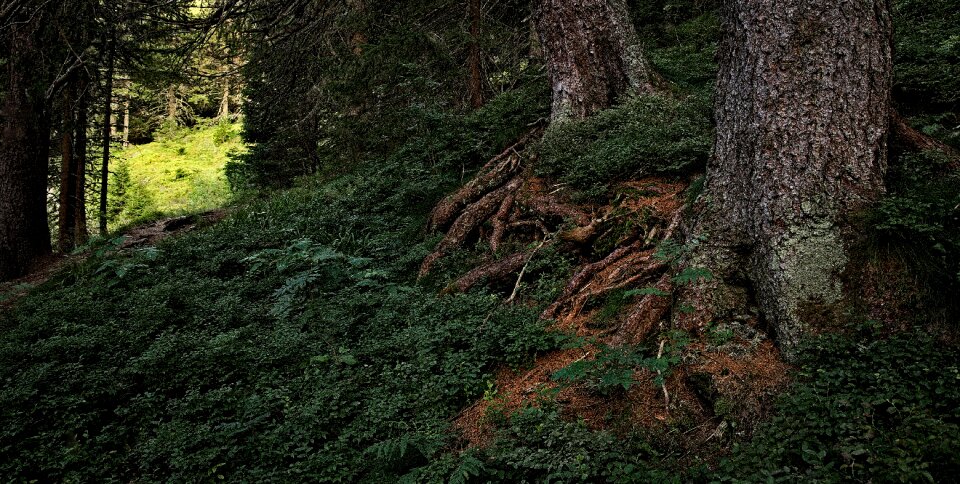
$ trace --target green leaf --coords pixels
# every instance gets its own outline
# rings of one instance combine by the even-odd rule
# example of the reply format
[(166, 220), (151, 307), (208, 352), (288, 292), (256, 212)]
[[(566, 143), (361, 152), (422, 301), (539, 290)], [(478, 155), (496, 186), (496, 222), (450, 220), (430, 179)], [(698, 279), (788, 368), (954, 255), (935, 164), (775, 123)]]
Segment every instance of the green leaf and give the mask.
[(682, 285), (686, 285), (701, 280), (708, 281), (712, 280), (714, 276), (708, 269), (701, 267), (688, 267), (672, 278), (675, 283)]

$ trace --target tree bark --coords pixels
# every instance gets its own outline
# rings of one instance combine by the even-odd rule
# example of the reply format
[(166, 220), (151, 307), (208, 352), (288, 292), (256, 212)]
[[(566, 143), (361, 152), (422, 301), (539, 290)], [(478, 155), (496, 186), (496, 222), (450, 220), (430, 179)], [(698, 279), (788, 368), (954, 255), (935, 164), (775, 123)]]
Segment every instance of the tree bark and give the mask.
[(230, 90), (231, 92), (230, 82), (229, 78), (224, 78), (224, 89), (218, 113), (218, 119), (224, 119), (229, 117), (230, 113)]
[(175, 86), (170, 86), (166, 92), (166, 105), (167, 112), (166, 121), (172, 125), (176, 125), (177, 121), (177, 117), (178, 107), (176, 95)]
[(75, 246), (75, 228), (77, 179), (76, 162), (74, 155), (74, 132), (75, 128), (74, 117), (74, 109), (76, 105), (76, 92), (75, 81), (71, 81), (63, 92), (61, 139), (61, 171), (60, 175), (59, 220), (58, 248), (63, 254), (72, 251)]
[(84, 245), (88, 239), (88, 232), (86, 212), (86, 192), (87, 145), (88, 139), (87, 135), (90, 88), (89, 79), (84, 77), (82, 81), (81, 90), (78, 97), (77, 112), (75, 127), (76, 131), (74, 156), (75, 160), (75, 213), (74, 218), (75, 226), (74, 233), (76, 245)]
[(130, 104), (129, 81), (127, 81), (127, 91), (124, 100), (123, 132), (122, 133), (122, 144), (123, 148), (129, 148), (130, 118)]
[(99, 233), (104, 236), (107, 232), (107, 212), (111, 132), (111, 125), (110, 121), (112, 114), (114, 65), (115, 49), (113, 35), (111, 32), (107, 54), (107, 70), (105, 79), (104, 102), (104, 112), (102, 136), (102, 149), (101, 180), (99, 206)]
[(3, 102), (0, 135), (0, 280), (7, 280), (24, 274), (43, 256), (51, 252), (50, 234), (47, 222), (46, 199), (49, 128), (45, 95), (40, 89), (38, 66), (39, 51), (35, 32), (40, 28), (38, 15), (35, 19), (7, 27), (7, 44), (9, 48), (4, 72), (6, 76), (6, 97)]
[(707, 266), (725, 282), (747, 279), (752, 284), (760, 310), (774, 330), (782, 348), (790, 350), (807, 328), (810, 314), (840, 305), (845, 291), (839, 278), (849, 259), (848, 249), (853, 236), (848, 215), (873, 203), (884, 191), (892, 77), (891, 42), (893, 32), (886, 0), (835, 2), (824, 0), (731, 0), (725, 7), (723, 22), (726, 35), (720, 47), (716, 105), (717, 137), (702, 201), (704, 207), (695, 232), (708, 235), (695, 261)]
[(657, 81), (640, 47), (639, 40), (628, 13), (625, 0), (538, 0), (534, 7), (533, 18), (546, 62), (549, 81), (552, 87), (553, 98), (552, 117), (553, 121), (584, 118), (596, 111), (611, 106), (629, 92), (646, 93), (655, 91)]

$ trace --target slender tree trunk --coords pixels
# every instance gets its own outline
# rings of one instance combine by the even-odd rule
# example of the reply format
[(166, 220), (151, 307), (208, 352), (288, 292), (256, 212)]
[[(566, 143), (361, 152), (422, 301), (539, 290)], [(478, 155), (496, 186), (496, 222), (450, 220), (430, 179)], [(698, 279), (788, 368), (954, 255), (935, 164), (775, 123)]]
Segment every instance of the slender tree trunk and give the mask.
[(102, 151), (101, 180), (99, 206), (99, 230), (101, 235), (107, 234), (107, 207), (111, 134), (110, 121), (112, 115), (114, 64), (115, 48), (113, 34), (111, 33), (107, 55), (107, 67), (105, 83), (103, 128), (102, 135)]
[(533, 18), (547, 65), (547, 71), (553, 94), (552, 117), (554, 121), (570, 118), (583, 118), (598, 110), (611, 106), (629, 92), (653, 92), (656, 88), (657, 80), (641, 50), (637, 34), (629, 17), (625, 0), (536, 0)]
[(47, 219), (46, 197), (49, 124), (45, 109), (45, 95), (38, 91), (37, 68), (38, 48), (35, 34), (37, 21), (30, 21), (8, 27), (8, 39), (5, 43), (9, 50), (3, 72), (6, 77), (6, 96), (3, 103), (0, 131), (0, 280), (7, 280), (22, 275), (43, 256), (51, 252), (50, 234)]
[(470, 36), (470, 40), (469, 67), (470, 71), (469, 90), (471, 106), (476, 109), (482, 107), (484, 103), (484, 86), (481, 62), (480, 35), (481, 22), (482, 18), (481, 4), (480, 0), (469, 0)]
[(60, 183), (58, 248), (63, 253), (69, 253), (75, 246), (75, 234), (76, 196), (77, 182), (76, 161), (74, 157), (74, 132), (75, 128), (74, 117), (74, 110), (76, 106), (76, 92), (75, 81), (71, 81), (63, 91), (62, 123), (61, 132), (61, 164)]
[(167, 122), (171, 124), (176, 124), (177, 120), (177, 114), (178, 110), (175, 86), (169, 86), (166, 92), (167, 114)]
[(86, 212), (86, 192), (87, 145), (88, 141), (87, 132), (88, 125), (89, 93), (90, 86), (89, 79), (84, 78), (78, 100), (76, 121), (75, 150), (74, 155), (76, 172), (75, 195), (75, 213), (74, 217), (75, 227), (74, 232), (76, 245), (86, 244), (88, 237), (88, 232)]
[(224, 87), (223, 96), (220, 105), (218, 114), (218, 118), (223, 119), (229, 117), (230, 113), (230, 95), (231, 89), (230, 82), (229, 78), (224, 77)]
[(849, 261), (848, 247), (854, 235), (847, 216), (873, 203), (884, 191), (892, 72), (891, 49), (892, 28), (886, 0), (839, 2), (824, 0), (731, 0), (725, 7), (725, 38), (720, 47), (716, 105), (717, 135), (713, 158), (709, 165), (699, 232), (708, 236), (700, 259), (727, 283), (747, 279), (754, 289), (758, 305), (784, 348), (790, 350), (817, 314), (835, 313), (842, 303), (845, 291), (839, 278)]
[(127, 86), (126, 95), (124, 99), (124, 109), (123, 124), (122, 143), (123, 147), (125, 148), (129, 147), (130, 118), (130, 108), (129, 81), (128, 79)]

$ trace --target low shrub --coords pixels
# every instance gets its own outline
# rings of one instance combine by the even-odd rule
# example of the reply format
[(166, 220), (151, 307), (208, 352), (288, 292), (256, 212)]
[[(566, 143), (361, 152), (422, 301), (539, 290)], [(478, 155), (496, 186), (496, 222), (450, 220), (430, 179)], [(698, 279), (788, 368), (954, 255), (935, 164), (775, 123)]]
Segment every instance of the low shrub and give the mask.
[(553, 177), (592, 197), (603, 195), (611, 182), (658, 174), (681, 174), (704, 168), (712, 145), (712, 127), (708, 104), (698, 97), (675, 98), (657, 95), (635, 97), (617, 107), (600, 112), (588, 119), (577, 123), (566, 123), (550, 128), (537, 148), (539, 159), (537, 169), (540, 175)]
[(759, 430), (752, 441), (738, 448), (713, 479), (723, 482), (949, 482), (960, 474), (960, 369), (957, 351), (943, 346), (925, 334), (907, 333), (880, 340), (866, 331), (847, 335), (825, 335), (808, 341), (799, 352), (799, 382), (781, 398), (775, 417)]

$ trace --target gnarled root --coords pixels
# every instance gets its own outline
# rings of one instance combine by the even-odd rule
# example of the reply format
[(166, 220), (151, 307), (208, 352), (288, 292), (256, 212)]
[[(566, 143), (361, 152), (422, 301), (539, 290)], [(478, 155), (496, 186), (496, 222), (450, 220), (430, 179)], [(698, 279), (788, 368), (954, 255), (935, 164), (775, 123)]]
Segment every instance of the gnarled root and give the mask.
[[(618, 329), (613, 337), (613, 344), (625, 344), (636, 345), (652, 334), (658, 324), (662, 322), (669, 314), (672, 307), (672, 297), (653, 294), (647, 294), (641, 301), (630, 313), (626, 320)], [(673, 288), (670, 273), (662, 274), (660, 279), (653, 287), (663, 293), (670, 293)]]
[(523, 201), (523, 204), (535, 213), (542, 216), (568, 219), (580, 226), (589, 224), (592, 220), (589, 214), (574, 206), (561, 203), (556, 198), (549, 195), (542, 195), (540, 196), (535, 196)]
[(506, 196), (500, 206), (497, 212), (491, 220), (493, 228), (492, 234), (490, 238), (490, 247), (492, 252), (496, 253), (499, 249), (500, 245), (508, 227), (509, 220), (516, 198), (516, 190)]
[(536, 127), (511, 146), (485, 164), (474, 179), (440, 202), (432, 211), (428, 224), (428, 230), (440, 230), (447, 227), (464, 208), (505, 183), (515, 175), (521, 164), (521, 157), (520, 153), (532, 140), (539, 139), (543, 131), (542, 127)]
[(529, 252), (519, 252), (508, 256), (494, 263), (477, 267), (447, 286), (441, 293), (441, 295), (463, 292), (467, 291), (479, 282), (497, 280), (503, 279), (520, 270), (528, 261), (532, 254)]
[(560, 297), (557, 301), (552, 304), (541, 314), (541, 318), (546, 319), (553, 319), (562, 307), (566, 303), (597, 273), (603, 270), (630, 253), (640, 249), (643, 243), (642, 241), (636, 241), (628, 245), (623, 246), (613, 251), (606, 257), (600, 261), (593, 263), (587, 265), (571, 278)]
[(519, 177), (515, 177), (505, 185), (485, 195), (478, 201), (468, 206), (456, 220), (433, 253), (424, 260), (419, 271), (419, 277), (425, 276), (430, 270), (435, 262), (453, 249), (462, 246), (473, 231), (493, 214), (503, 202), (504, 198), (513, 193), (521, 186), (522, 181)]
[(893, 136), (894, 143), (916, 151), (936, 151), (948, 156), (951, 162), (945, 167), (950, 170), (955, 170), (960, 169), (960, 152), (948, 145), (911, 127), (900, 114), (895, 111), (891, 112), (891, 129)]

